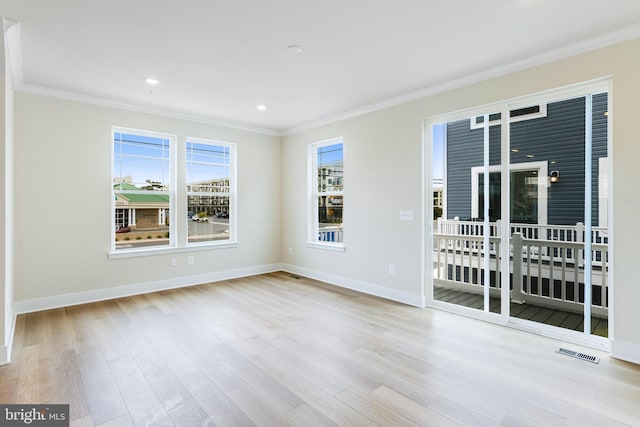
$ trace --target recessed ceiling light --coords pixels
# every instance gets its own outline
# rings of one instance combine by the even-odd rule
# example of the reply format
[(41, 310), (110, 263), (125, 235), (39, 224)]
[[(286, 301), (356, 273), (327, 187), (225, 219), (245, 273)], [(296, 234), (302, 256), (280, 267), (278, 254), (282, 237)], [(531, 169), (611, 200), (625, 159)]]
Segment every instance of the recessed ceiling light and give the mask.
[(267, 106), (263, 104), (258, 104), (256, 107), (257, 109), (261, 111), (265, 111), (267, 108)]
[(512, 152), (517, 153), (519, 152), (519, 149), (515, 148), (511, 150)]
[(293, 44), (295, 45), (291, 45), (287, 46), (287, 52), (293, 55), (297, 55), (302, 53), (303, 49), (302, 46)]
[(156, 85), (160, 82), (156, 79), (154, 78), (147, 78), (145, 79), (146, 83), (147, 83), (151, 85)]
[(534, 155), (532, 154), (527, 154), (526, 157), (529, 158), (534, 158)]

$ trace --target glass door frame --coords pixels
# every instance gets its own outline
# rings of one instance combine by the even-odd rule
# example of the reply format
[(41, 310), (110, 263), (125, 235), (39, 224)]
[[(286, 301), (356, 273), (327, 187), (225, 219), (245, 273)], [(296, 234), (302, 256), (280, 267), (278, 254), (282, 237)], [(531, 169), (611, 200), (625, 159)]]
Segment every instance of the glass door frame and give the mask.
[[(510, 316), (510, 274), (501, 274), (501, 309), (499, 314), (488, 312), (486, 303), (483, 311), (466, 308), (434, 299), (433, 286), (433, 235), (434, 229), (433, 206), (433, 127), (440, 124), (481, 116), (485, 116), (485, 136), (488, 132), (489, 125), (486, 114), (500, 112), (501, 136), (500, 162), (501, 182), (501, 204), (502, 208), (500, 233), (502, 240), (500, 247), (500, 269), (504, 272), (510, 271), (510, 175), (510, 128), (509, 111), (539, 103), (551, 103), (566, 99), (584, 96), (600, 92), (608, 92), (607, 143), (607, 167), (610, 172), (613, 157), (612, 144), (612, 83), (610, 79), (605, 78), (481, 106), (430, 117), (423, 121), (423, 273), (423, 289), (426, 306), (537, 333), (542, 335), (608, 351), (614, 336), (613, 308), (614, 276), (612, 195), (613, 179), (608, 174), (607, 191), (608, 195), (607, 206), (609, 244), (608, 321), (609, 332), (607, 338), (593, 335), (589, 332), (577, 332), (517, 318)], [(585, 235), (589, 236), (591, 225), (591, 196), (597, 189), (591, 188), (591, 179), (585, 174), (585, 227)], [(591, 285), (585, 281), (585, 306), (583, 312), (586, 326), (591, 320)], [(592, 239), (585, 239), (585, 253), (589, 252), (584, 263), (591, 267), (589, 247)], [(585, 128), (590, 127), (591, 117), (585, 116)], [(585, 149), (590, 151), (590, 140), (585, 143)], [(490, 169), (485, 158), (485, 174)], [(585, 159), (587, 166), (592, 156), (587, 155)], [(442, 197), (447, 200), (446, 185)], [(588, 129), (584, 138), (590, 138)], [(446, 184), (447, 179), (445, 166), (444, 179)], [(493, 165), (492, 172), (497, 169)]]

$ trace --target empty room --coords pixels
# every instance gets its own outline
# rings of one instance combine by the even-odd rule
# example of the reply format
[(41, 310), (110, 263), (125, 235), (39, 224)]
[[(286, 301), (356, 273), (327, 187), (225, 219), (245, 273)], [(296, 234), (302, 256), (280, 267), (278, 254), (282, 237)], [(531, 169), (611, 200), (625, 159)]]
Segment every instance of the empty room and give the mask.
[(638, 273), (640, 147), (636, 123), (640, 108), (640, 2), (580, 0), (331, 1), (56, 1), (3, 0), (0, 66), (0, 218), (0, 425), (119, 426), (640, 426), (640, 292)]

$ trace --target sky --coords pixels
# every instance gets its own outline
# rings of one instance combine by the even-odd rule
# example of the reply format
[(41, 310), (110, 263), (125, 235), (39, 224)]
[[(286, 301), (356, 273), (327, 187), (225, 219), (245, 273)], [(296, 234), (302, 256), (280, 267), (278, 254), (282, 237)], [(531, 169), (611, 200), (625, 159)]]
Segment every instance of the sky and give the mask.
[(434, 179), (444, 179), (444, 134), (445, 124), (434, 125), (433, 128), (432, 167), (433, 175)]
[[(114, 136), (114, 178), (131, 176), (133, 184), (139, 187), (145, 185), (147, 180), (170, 184), (170, 140), (166, 138), (127, 134), (116, 132)], [(230, 152), (228, 147), (197, 142), (187, 141), (186, 147), (187, 153), (187, 182), (198, 182), (229, 177), (230, 173)]]
[(328, 165), (343, 164), (343, 144), (341, 143), (331, 145), (324, 146), (318, 147), (318, 159), (317, 161), (319, 166)]

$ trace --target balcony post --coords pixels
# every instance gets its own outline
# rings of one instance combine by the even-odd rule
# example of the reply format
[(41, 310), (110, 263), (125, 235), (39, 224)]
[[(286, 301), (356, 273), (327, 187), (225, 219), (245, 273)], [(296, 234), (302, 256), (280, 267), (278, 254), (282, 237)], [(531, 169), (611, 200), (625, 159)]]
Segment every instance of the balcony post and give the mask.
[[(579, 222), (576, 225), (576, 241), (579, 242), (584, 243), (586, 238), (591, 238), (591, 236), (585, 236), (585, 227), (583, 223)], [(584, 267), (584, 257), (585, 259), (584, 249), (575, 254), (574, 254), (576, 261), (580, 267)]]
[(522, 287), (523, 285), (522, 269), (523, 247), (522, 234), (518, 232), (512, 234), (511, 241), (513, 249), (512, 250), (512, 281), (513, 281), (511, 293), (511, 301), (519, 304), (524, 303), (524, 295)]

